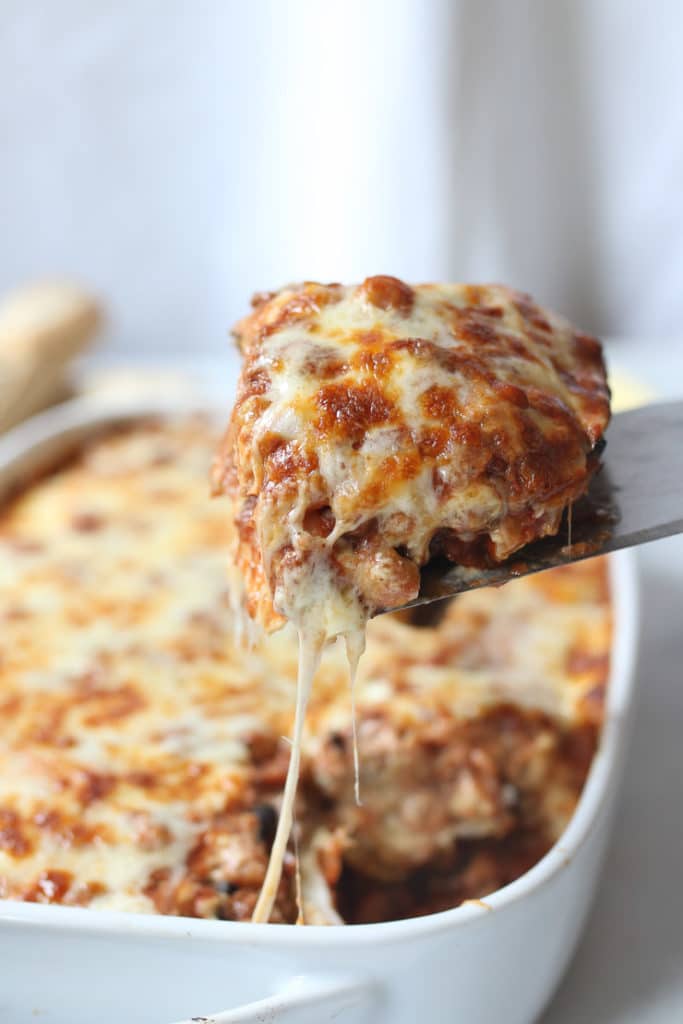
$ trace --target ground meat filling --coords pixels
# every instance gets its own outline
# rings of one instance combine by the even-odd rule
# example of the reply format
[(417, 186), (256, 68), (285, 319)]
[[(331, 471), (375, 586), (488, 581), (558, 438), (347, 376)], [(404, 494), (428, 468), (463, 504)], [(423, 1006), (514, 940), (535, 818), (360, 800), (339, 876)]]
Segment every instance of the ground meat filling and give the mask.
[(340, 915), (347, 924), (366, 924), (421, 916), (454, 908), (469, 900), (480, 900), (524, 874), (548, 852), (552, 844), (542, 833), (531, 830), (514, 832), (509, 838), (488, 840), (461, 840), (453, 847), (449, 854), (425, 867), (416, 870), (400, 881), (380, 882), (345, 863), (336, 888), (336, 904)]
[[(278, 820), (278, 805), (288, 759), (287, 745), (274, 734), (264, 731), (252, 735), (247, 742), (250, 764), (244, 800), (237, 805), (229, 804), (209, 822), (202, 821), (198, 837), (180, 871), (164, 868), (153, 872), (145, 889), (159, 913), (236, 921), (250, 921), (264, 879)], [(285, 861), (271, 920), (276, 923), (294, 923), (297, 917), (294, 852), (288, 851)]]
[[(315, 871), (329, 889), (331, 905), (346, 923), (370, 923), (436, 912), (488, 894), (518, 877), (544, 855), (567, 823), (577, 801), (596, 746), (597, 730), (591, 726), (565, 728), (543, 712), (499, 705), (470, 720), (457, 721), (445, 714), (401, 729), (384, 713), (365, 714), (358, 723), (362, 772), (362, 805), (356, 805), (353, 789), (352, 742), (350, 731), (328, 733), (316, 754), (305, 760), (297, 818), (303, 827), (302, 848), (316, 851)], [(286, 761), (283, 745), (266, 734), (252, 738), (249, 794), (254, 803), (227, 808), (204, 826), (180, 871), (166, 868), (153, 872), (145, 889), (159, 913), (237, 921), (250, 920), (263, 881), (278, 818), (278, 791)], [(290, 924), (297, 920), (296, 858), (290, 843), (271, 921)], [(303, 856), (302, 873), (311, 869), (311, 857)]]
[(332, 550), (331, 558), (341, 580), (352, 587), (364, 607), (368, 610), (399, 608), (418, 598), (420, 583), (419, 566), (380, 535), (376, 525), (371, 523), (355, 535), (341, 537)]
[[(188, 856), (184, 871), (178, 876), (167, 867), (153, 873), (145, 890), (160, 913), (235, 921), (250, 920), (264, 878), (278, 814), (272, 804), (260, 804), (249, 810), (237, 810), (219, 815), (203, 832)], [(272, 917), (274, 923), (293, 923), (298, 915), (293, 883), (295, 859), (289, 854), (285, 863)]]
[(387, 920), (447, 909), (467, 899), (481, 897), (521, 875), (547, 851), (564, 828), (574, 808), (595, 750), (598, 735), (592, 726), (565, 728), (545, 713), (500, 705), (467, 722), (444, 716), (417, 727), (399, 729), (383, 714), (365, 718), (358, 724), (362, 772), (362, 805), (354, 801), (350, 732), (334, 733), (327, 736), (310, 768), (308, 800), (312, 789), (326, 797), (318, 812), (331, 836), (344, 836), (337, 877), (331, 880), (340, 914), (348, 923)]

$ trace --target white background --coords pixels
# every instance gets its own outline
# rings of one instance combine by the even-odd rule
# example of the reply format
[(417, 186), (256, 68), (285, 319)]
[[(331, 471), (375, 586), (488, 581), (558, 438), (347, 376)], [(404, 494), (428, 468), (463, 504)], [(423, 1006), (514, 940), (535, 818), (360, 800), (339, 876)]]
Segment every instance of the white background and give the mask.
[(112, 311), (109, 341), (121, 351), (221, 351), (229, 324), (245, 310), (250, 292), (301, 278), (354, 280), (370, 273), (393, 272), (411, 279), (499, 279), (528, 289), (590, 329), (603, 333), (675, 337), (683, 318), (683, 3), (673, 0), (197, 0), (2, 0), (0, 18), (0, 291), (35, 275), (72, 274), (97, 289)]

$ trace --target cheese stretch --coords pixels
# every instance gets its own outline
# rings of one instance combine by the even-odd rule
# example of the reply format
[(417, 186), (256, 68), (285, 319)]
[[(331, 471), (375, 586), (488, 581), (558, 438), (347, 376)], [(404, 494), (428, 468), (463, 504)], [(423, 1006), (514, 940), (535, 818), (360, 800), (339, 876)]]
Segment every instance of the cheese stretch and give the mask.
[[(298, 706), (303, 719), (313, 671), (325, 643), (342, 635), (356, 654), (362, 650), (365, 624), (376, 612), (405, 606), (419, 595), (420, 568), (436, 556), (467, 566), (483, 566), (502, 561), (529, 542), (558, 532), (564, 511), (584, 493), (598, 464), (602, 435), (609, 419), (609, 395), (600, 343), (518, 291), (498, 285), (409, 285), (393, 277), (374, 276), (357, 286), (308, 282), (255, 297), (253, 312), (236, 326), (236, 334), (244, 359), (234, 410), (213, 474), (215, 491), (231, 496), (237, 530), (235, 587), (248, 617), (270, 631), (289, 621), (299, 630), (302, 655), (310, 671), (302, 672)], [(299, 753), (295, 741), (275, 852), (256, 918), (266, 920), (272, 906), (291, 820)]]

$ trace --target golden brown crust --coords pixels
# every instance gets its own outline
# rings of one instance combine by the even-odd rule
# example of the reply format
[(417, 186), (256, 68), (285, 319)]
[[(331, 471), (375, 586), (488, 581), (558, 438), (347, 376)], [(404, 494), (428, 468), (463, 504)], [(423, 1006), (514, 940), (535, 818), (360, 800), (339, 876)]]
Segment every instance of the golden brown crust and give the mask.
[[(245, 360), (230, 426), (214, 469), (214, 488), (232, 495), (238, 520), (249, 524), (240, 534), (236, 563), (247, 582), (248, 612), (271, 629), (296, 616), (294, 592), (305, 578), (320, 577), (320, 559), (332, 566), (339, 590), (371, 613), (384, 605), (372, 593), (363, 591), (343, 566), (364, 557), (359, 540), (372, 525), (386, 546), (385, 559), (396, 549), (419, 567), (435, 553), (480, 564), (504, 559), (530, 540), (557, 531), (563, 510), (584, 492), (598, 461), (594, 449), (609, 419), (609, 395), (599, 342), (535, 304), (529, 296), (501, 286), (408, 285), (392, 277), (372, 277), (356, 288), (308, 283), (263, 296), (236, 329)], [(305, 516), (325, 508), (333, 527), (324, 538), (309, 534)], [(416, 581), (392, 588), (392, 599), (404, 604), (416, 595)], [(335, 548), (354, 550), (346, 560)]]

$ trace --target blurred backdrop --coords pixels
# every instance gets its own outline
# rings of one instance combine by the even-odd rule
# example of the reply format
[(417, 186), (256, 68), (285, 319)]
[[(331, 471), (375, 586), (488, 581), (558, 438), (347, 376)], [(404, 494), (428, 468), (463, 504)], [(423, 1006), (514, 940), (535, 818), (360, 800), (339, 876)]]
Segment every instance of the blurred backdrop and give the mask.
[(80, 280), (105, 299), (110, 315), (109, 342), (123, 352), (220, 353), (229, 324), (245, 310), (251, 292), (304, 278), (355, 280), (371, 273), (392, 273), (412, 279), (497, 279), (525, 288), (595, 332), (672, 337), (683, 320), (683, 3), (669, 0), (344, 0), (3, 0), (0, 33), (0, 292), (36, 277), (68, 276)]

